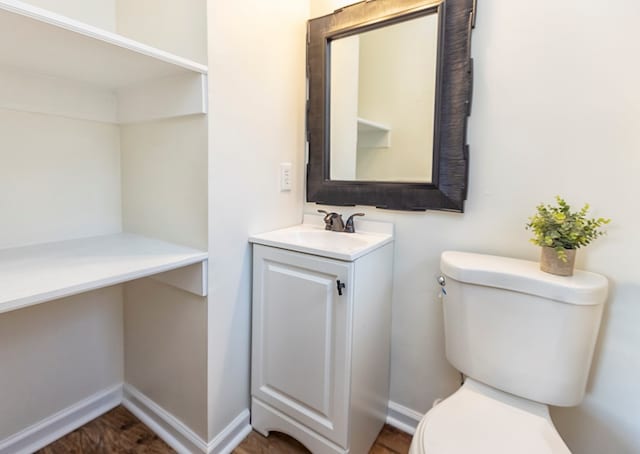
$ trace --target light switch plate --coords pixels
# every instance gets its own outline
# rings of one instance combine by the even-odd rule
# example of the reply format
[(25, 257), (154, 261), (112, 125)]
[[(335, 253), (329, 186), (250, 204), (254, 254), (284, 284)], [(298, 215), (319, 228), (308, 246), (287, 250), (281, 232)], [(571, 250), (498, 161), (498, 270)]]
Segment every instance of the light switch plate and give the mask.
[(280, 191), (282, 192), (287, 191), (291, 191), (292, 187), (292, 163), (280, 163)]

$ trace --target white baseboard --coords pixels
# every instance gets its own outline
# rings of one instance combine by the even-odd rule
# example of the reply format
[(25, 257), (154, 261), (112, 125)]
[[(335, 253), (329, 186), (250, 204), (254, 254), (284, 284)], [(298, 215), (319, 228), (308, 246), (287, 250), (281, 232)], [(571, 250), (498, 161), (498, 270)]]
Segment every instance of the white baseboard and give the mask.
[(418, 424), (424, 415), (416, 411), (404, 406), (391, 401), (389, 401), (386, 423), (402, 431), (413, 435)]
[(208, 448), (207, 452), (211, 454), (230, 454), (249, 434), (252, 430), (250, 423), (250, 413), (248, 409), (245, 409), (221, 432), (211, 441), (208, 444)]
[(131, 385), (125, 383), (124, 388), (122, 404), (144, 423), (150, 427), (157, 435), (179, 453), (229, 454), (251, 431), (249, 421), (250, 415), (247, 409), (243, 410), (230, 424), (211, 441), (207, 443), (199, 436), (178, 419)]
[(122, 400), (122, 385), (120, 384), (90, 396), (77, 403), (54, 414), (0, 442), (0, 454), (29, 454), (42, 448), (119, 405)]
[(123, 396), (122, 405), (148, 426), (161, 438), (174, 449), (179, 453), (207, 453), (207, 443), (199, 436), (178, 419), (157, 404), (130, 384), (125, 384), (123, 390)]
[(119, 384), (88, 397), (77, 403), (5, 439), (0, 441), (0, 454), (30, 454), (46, 446), (121, 404), (148, 426), (161, 438), (179, 453), (230, 454), (251, 431), (249, 410), (245, 409), (222, 431), (208, 443), (200, 437), (177, 418), (158, 405), (130, 384)]
[[(230, 454), (251, 431), (249, 410), (245, 409), (222, 431), (208, 443), (178, 419), (158, 405), (130, 384), (120, 384), (90, 396), (75, 404), (21, 431), (0, 442), (0, 454), (29, 454), (42, 448), (121, 404), (147, 425), (161, 438), (179, 453)], [(424, 414), (389, 400), (386, 422), (390, 425), (412, 435)]]

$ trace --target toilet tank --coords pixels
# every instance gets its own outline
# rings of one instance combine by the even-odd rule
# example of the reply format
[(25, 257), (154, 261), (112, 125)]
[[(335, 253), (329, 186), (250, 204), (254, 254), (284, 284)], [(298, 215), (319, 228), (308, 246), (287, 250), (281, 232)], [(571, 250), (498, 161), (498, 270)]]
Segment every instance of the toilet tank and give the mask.
[(441, 270), (445, 279), (443, 305), (445, 329), (446, 355), (451, 364), (466, 375), (495, 388), (538, 402), (560, 406), (575, 406), (583, 399), (608, 287), (607, 279), (599, 274), (576, 270), (573, 277), (561, 277), (542, 272), (536, 262), (487, 255), (448, 251), (441, 255)]

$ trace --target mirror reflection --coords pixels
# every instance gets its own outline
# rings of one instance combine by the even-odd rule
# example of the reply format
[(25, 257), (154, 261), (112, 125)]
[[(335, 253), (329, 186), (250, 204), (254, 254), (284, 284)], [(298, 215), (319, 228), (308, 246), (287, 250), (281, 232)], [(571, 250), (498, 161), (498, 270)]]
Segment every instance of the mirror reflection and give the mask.
[(432, 183), (434, 127), (434, 115), (436, 100), (438, 33), (438, 15), (435, 13), (330, 41), (330, 59), (330, 180), (411, 182)]

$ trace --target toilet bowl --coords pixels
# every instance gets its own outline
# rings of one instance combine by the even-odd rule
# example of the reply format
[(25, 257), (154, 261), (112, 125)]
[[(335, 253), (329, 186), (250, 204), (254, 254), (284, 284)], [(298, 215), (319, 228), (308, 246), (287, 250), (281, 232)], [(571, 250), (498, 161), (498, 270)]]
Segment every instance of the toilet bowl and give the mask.
[(583, 399), (608, 285), (607, 279), (595, 273), (576, 271), (573, 277), (562, 277), (540, 272), (538, 263), (503, 257), (449, 251), (442, 254), (440, 283), (445, 287), (442, 293), (446, 355), (449, 362), (466, 376), (463, 387), (433, 407), (422, 419), (412, 441), (410, 454), (566, 454), (570, 451), (553, 425), (547, 405), (566, 406), (578, 405)]
[(547, 406), (502, 392), (467, 377), (464, 385), (452, 395), (438, 404), (427, 413), (418, 426), (411, 445), (410, 454), (570, 454), (569, 450), (552, 423)]

